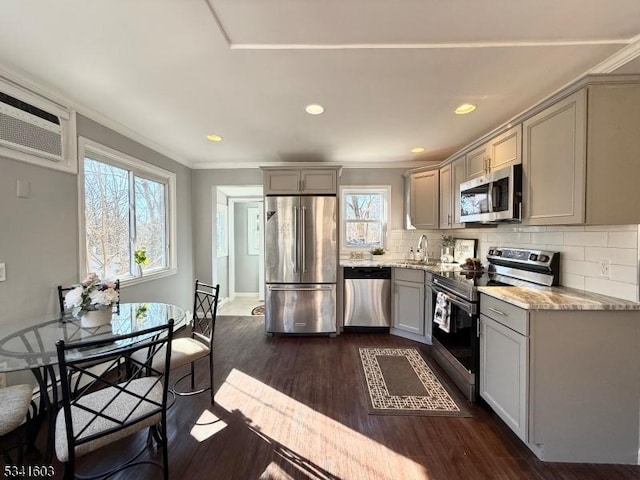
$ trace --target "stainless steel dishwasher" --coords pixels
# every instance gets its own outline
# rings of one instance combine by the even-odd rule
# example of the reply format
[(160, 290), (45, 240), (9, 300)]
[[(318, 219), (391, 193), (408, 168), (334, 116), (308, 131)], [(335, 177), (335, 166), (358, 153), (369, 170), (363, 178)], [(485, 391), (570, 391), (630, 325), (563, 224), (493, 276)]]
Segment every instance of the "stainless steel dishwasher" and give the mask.
[(366, 327), (370, 328), (389, 329), (391, 317), (391, 267), (344, 267), (344, 325), (345, 329), (357, 327), (362, 328)]

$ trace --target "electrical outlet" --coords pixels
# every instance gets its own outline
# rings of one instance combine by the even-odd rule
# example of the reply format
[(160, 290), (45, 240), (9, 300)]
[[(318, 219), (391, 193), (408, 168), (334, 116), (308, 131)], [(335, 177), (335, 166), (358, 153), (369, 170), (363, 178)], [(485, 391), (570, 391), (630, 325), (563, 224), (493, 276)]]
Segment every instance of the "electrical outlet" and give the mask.
[(597, 262), (597, 273), (598, 277), (602, 278), (606, 278), (609, 279), (610, 277), (610, 260), (608, 259), (598, 259)]
[(5, 281), (6, 281), (6, 264), (4, 263), (0, 263), (0, 282)]

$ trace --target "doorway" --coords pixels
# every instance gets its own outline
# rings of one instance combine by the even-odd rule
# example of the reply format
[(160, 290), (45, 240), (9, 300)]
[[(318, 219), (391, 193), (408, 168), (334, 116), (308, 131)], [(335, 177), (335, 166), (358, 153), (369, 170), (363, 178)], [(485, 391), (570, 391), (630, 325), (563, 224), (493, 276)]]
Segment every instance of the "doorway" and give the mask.
[[(222, 307), (219, 313), (231, 315), (250, 315), (254, 307), (260, 305), (264, 300), (264, 261), (263, 208), (262, 186), (241, 187), (237, 186), (219, 186), (216, 197), (219, 205), (223, 205), (226, 212), (227, 249), (222, 256), (217, 255), (216, 276), (221, 286)], [(223, 283), (228, 288), (222, 289)]]

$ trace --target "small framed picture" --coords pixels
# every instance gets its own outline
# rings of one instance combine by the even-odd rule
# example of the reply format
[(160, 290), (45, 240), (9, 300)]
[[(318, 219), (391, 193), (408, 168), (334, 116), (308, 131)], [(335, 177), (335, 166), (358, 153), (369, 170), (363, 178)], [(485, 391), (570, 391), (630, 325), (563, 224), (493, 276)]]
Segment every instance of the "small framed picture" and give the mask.
[(459, 239), (455, 238), (454, 255), (454, 262), (459, 264), (465, 262), (466, 258), (476, 258), (477, 239)]

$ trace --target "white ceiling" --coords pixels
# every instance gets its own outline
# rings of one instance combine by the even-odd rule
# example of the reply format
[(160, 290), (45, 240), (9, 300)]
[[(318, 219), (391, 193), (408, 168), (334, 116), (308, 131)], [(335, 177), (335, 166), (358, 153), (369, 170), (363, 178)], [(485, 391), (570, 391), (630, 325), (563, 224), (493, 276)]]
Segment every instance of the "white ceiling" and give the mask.
[[(307, 161), (359, 165), (408, 166), (441, 159), (518, 114), (626, 47), (626, 60), (640, 53), (640, 0), (92, 0), (0, 0), (0, 68), (8, 74), (24, 78), (67, 100), (75, 108), (194, 168), (241, 167)], [(479, 105), (472, 115), (456, 116), (451, 111), (464, 101)], [(321, 102), (327, 111), (318, 117), (305, 114), (304, 105)], [(210, 143), (204, 136), (212, 131), (225, 137), (222, 143)], [(414, 146), (425, 146), (425, 154), (413, 155), (408, 152)], [(639, 73), (637, 60), (621, 69)]]

